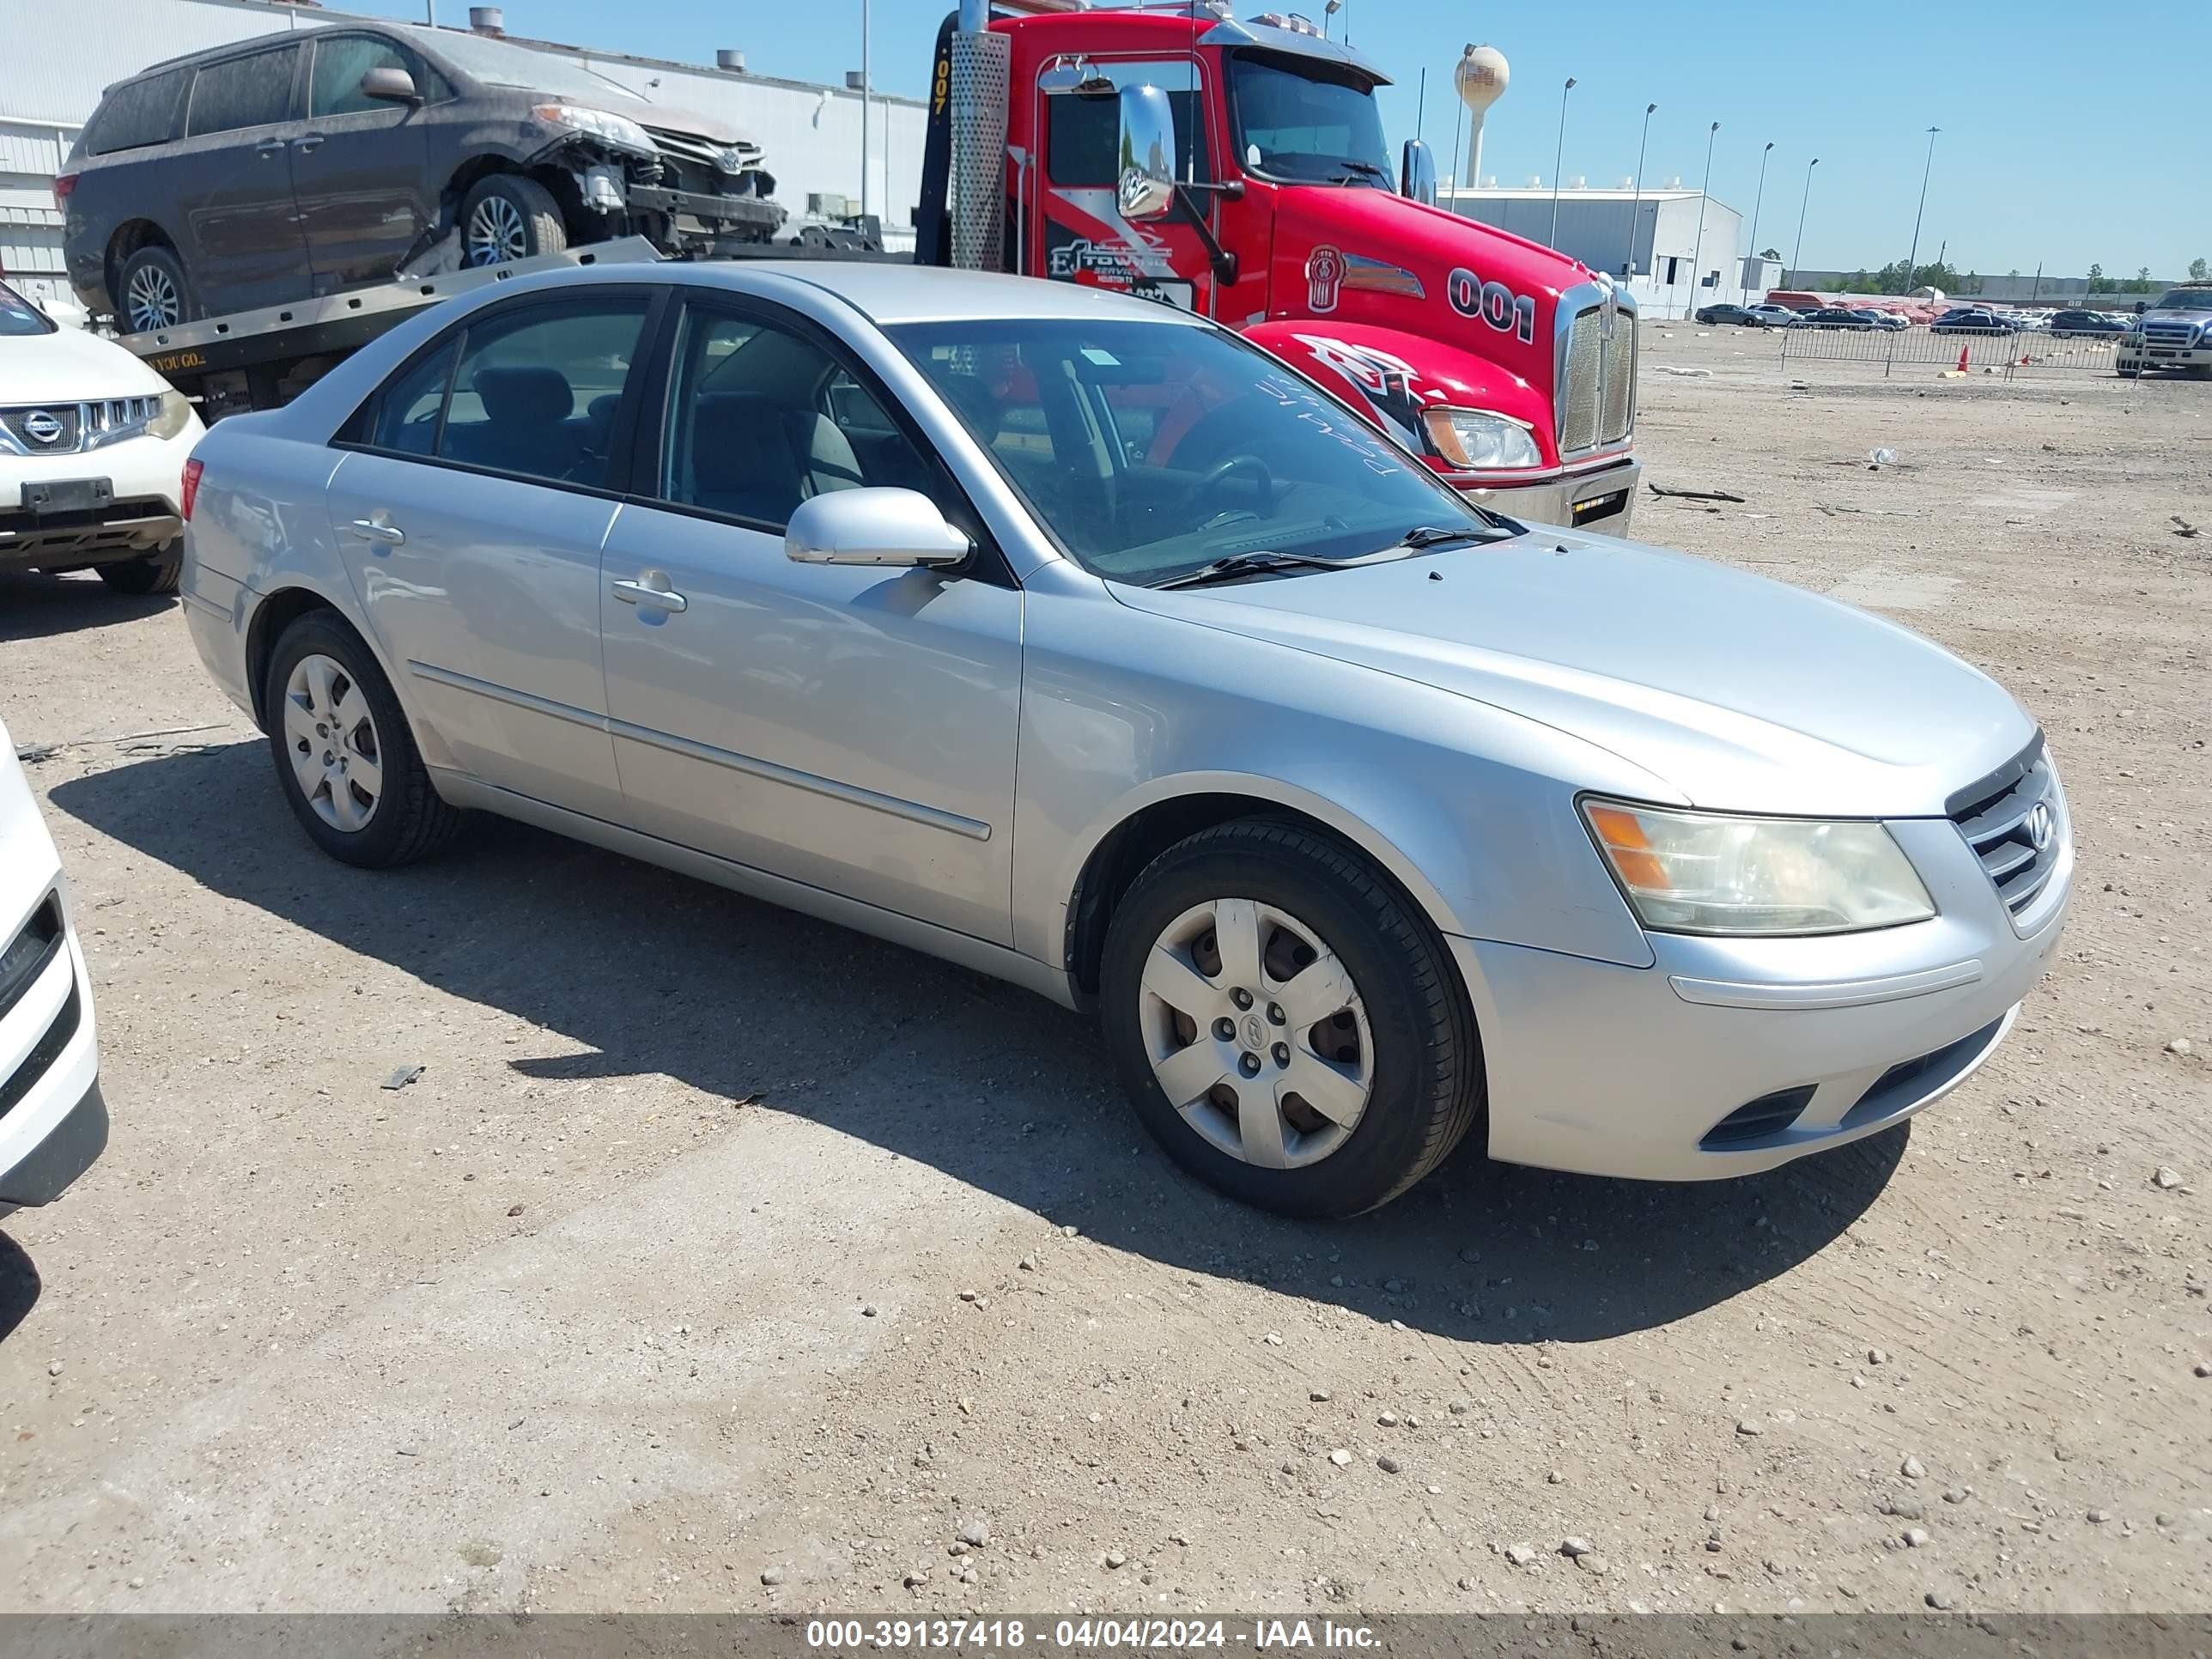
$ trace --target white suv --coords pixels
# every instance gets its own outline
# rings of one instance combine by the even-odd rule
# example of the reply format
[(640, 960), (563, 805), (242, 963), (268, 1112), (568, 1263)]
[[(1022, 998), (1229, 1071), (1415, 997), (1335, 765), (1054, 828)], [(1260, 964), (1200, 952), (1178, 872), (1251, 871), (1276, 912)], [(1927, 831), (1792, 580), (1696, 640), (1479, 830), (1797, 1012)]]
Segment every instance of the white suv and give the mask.
[(57, 325), (4, 284), (0, 284), (0, 569), (34, 568), (54, 573), (91, 567), (118, 592), (174, 592), (180, 565), (185, 463), (205, 428), (188, 401), (138, 359), (109, 340)]
[(97, 1158), (106, 1145), (109, 1121), (98, 1083), (95, 1026), (89, 978), (70, 915), (58, 858), (4, 726), (0, 726), (0, 1215), (53, 1200)]

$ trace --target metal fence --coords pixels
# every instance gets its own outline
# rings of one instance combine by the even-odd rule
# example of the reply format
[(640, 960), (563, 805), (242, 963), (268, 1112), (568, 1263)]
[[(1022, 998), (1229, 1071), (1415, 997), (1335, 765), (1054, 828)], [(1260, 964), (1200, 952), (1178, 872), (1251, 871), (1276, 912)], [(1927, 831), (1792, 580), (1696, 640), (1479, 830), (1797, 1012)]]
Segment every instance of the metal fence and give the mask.
[(1921, 324), (1905, 328), (1833, 326), (1802, 323), (1777, 331), (1783, 365), (1796, 361), (1829, 361), (1880, 366), (1886, 376), (1898, 368), (1966, 368), (1972, 373), (2000, 373), (2006, 378), (2046, 371), (2112, 372), (2118, 335), (2061, 335), (2042, 328), (2002, 332), (1951, 331)]

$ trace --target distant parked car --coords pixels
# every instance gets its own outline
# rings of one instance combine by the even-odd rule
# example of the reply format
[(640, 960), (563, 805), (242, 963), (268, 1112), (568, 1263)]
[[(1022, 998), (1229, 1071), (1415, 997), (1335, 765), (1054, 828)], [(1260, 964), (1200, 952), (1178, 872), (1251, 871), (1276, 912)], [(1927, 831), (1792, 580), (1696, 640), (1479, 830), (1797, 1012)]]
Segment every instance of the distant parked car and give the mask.
[(1830, 306), (1805, 314), (1800, 320), (1797, 326), (1819, 329), (1872, 330), (1880, 326), (1876, 313), (1868, 310)]
[(1875, 310), (1869, 313), (1876, 328), (1890, 331), (1903, 331), (1911, 326), (1911, 320), (1900, 313), (1884, 310)]
[(1961, 308), (1945, 313), (1932, 326), (1931, 332), (1937, 334), (1976, 334), (1989, 335), (2008, 334), (2017, 331), (2017, 325), (1985, 309)]
[(1800, 314), (1787, 307), (1772, 304), (1762, 304), (1748, 307), (1747, 315), (1753, 325), (1772, 328), (1786, 328), (1796, 325)]
[(54, 185), (65, 216), (64, 249), (70, 279), (86, 307), (136, 333), (222, 313), (292, 302), (384, 279), (452, 242), (445, 264), (490, 264), (638, 233), (671, 251), (711, 247), (715, 240), (766, 240), (783, 222), (757, 143), (717, 120), (668, 109), (586, 68), (502, 41), (449, 30), (350, 25), (263, 36), (164, 62), (107, 89)]
[(2099, 337), (2112, 338), (2127, 331), (2128, 325), (2104, 313), (2077, 309), (2066, 309), (2052, 313), (2048, 328), (2054, 338)]
[(1731, 303), (1720, 303), (1698, 308), (1693, 314), (1696, 321), (1708, 325), (1728, 325), (1744, 326), (1758, 326), (1759, 322), (1751, 308)]

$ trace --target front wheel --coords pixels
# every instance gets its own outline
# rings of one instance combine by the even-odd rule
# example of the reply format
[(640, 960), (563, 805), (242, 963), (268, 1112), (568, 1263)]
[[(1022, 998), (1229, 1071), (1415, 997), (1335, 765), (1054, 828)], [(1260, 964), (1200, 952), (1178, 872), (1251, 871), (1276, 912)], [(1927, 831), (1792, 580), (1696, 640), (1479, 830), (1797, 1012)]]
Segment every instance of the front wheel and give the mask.
[(1193, 835), (1155, 859), (1121, 902), (1110, 926), (1102, 975), (1104, 1030), (1117, 1071), (1146, 1126), (1183, 1168), (1232, 1196), (1260, 1207), (1300, 1218), (1344, 1217), (1371, 1209), (1398, 1195), (1438, 1164), (1480, 1118), (1485, 1096), (1479, 1042), (1440, 935), (1364, 855), (1302, 824), (1254, 818)]
[(139, 559), (96, 565), (95, 572), (112, 592), (133, 596), (174, 594), (179, 590), (182, 543), (174, 541), (167, 547)]
[(467, 194), (459, 212), (465, 264), (475, 268), (563, 251), (568, 242), (558, 204), (549, 191), (532, 179), (496, 173), (479, 181)]

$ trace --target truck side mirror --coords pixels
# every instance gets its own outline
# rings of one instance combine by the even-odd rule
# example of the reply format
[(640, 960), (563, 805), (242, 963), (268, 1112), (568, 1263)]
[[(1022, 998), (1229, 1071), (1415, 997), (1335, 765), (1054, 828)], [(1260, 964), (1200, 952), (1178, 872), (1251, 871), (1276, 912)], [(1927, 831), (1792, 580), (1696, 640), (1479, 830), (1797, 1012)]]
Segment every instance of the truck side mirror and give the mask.
[(1417, 138), (1406, 140), (1402, 149), (1400, 188), (1401, 196), (1432, 206), (1436, 204), (1437, 193), (1437, 174), (1432, 153), (1424, 142)]
[(364, 74), (359, 88), (363, 95), (373, 100), (413, 105), (421, 101), (412, 76), (407, 70), (386, 65), (370, 69)]
[(1174, 165), (1176, 143), (1172, 108), (1166, 94), (1157, 87), (1147, 84), (1123, 86), (1119, 95), (1119, 167), (1116, 198), (1120, 216), (1133, 223), (1161, 220), (1172, 210), (1175, 200)]

